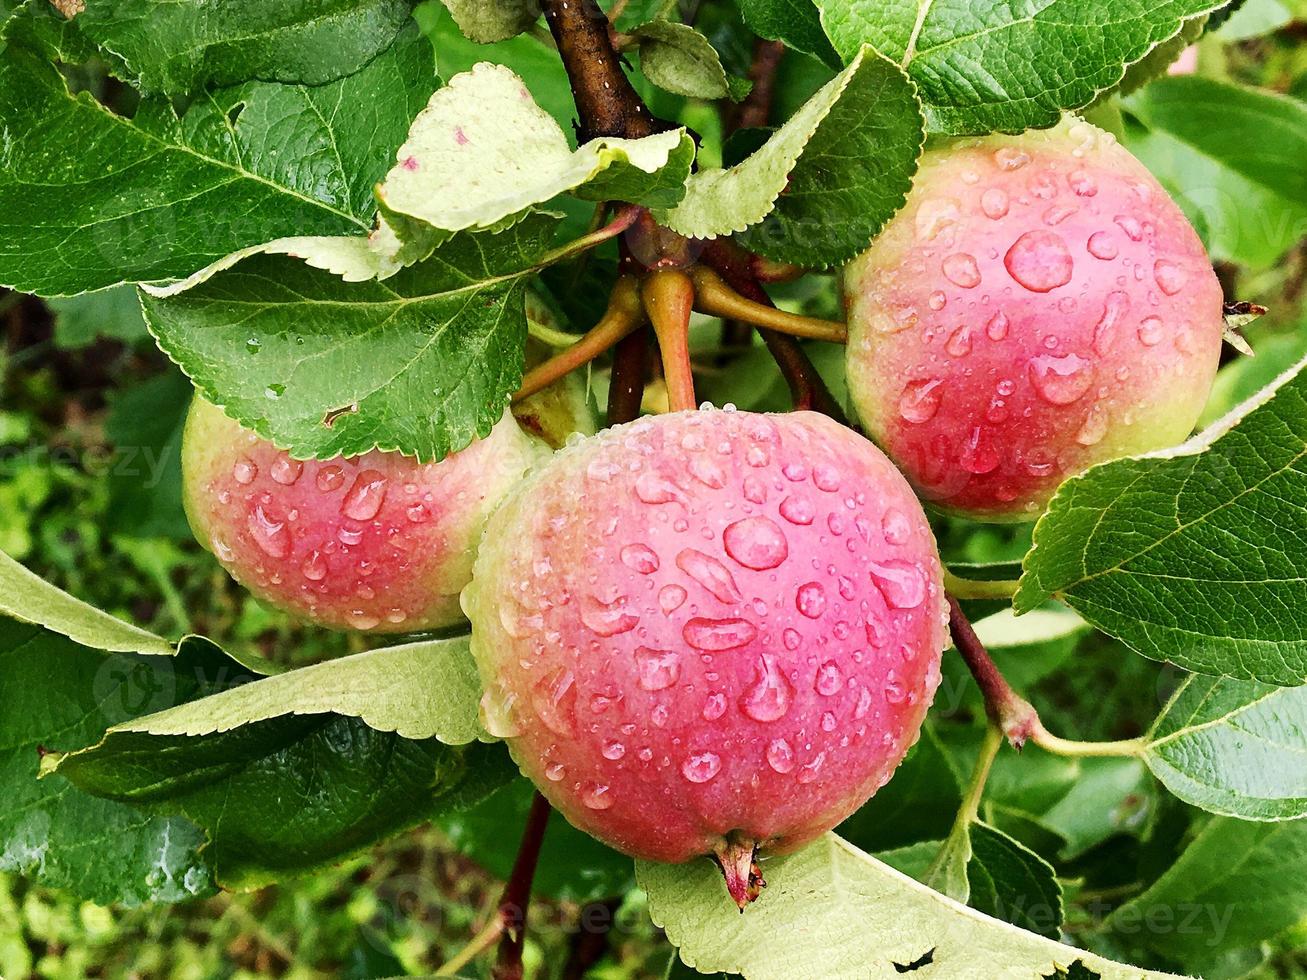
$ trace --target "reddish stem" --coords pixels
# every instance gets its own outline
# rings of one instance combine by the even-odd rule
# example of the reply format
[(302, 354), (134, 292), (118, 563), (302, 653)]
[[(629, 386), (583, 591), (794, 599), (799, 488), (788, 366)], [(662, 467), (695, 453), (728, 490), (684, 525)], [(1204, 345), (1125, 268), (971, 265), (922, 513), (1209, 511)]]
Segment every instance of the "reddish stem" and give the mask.
[(504, 923), (504, 933), (499, 946), (497, 962), (492, 974), (495, 980), (522, 980), (523, 974), (522, 956), (525, 938), (525, 926), (533, 881), (551, 809), (547, 800), (537, 792), (534, 797), (514, 864), (499, 905), (499, 915)]
[(949, 609), (949, 627), (955, 646), (975, 679), (983, 697), (988, 717), (996, 724), (1015, 748), (1020, 749), (1026, 741), (1042, 727), (1037, 713), (1031, 704), (1016, 694), (1003, 676), (979, 638), (956, 598), (949, 594), (947, 598)]

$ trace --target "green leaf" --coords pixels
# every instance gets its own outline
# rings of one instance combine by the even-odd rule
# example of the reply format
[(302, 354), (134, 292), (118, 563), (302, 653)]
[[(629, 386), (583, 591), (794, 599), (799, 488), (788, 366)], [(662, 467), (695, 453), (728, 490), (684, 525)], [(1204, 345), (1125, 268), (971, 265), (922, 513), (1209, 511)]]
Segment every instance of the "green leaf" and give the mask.
[[(533, 101), (519, 76), (501, 66), (484, 62), (450, 80), (418, 116), (376, 195), (387, 212), (411, 218), (447, 234), (434, 236), (435, 242), (455, 231), (492, 228), (532, 207), (569, 191), (597, 201), (612, 197), (612, 184), (620, 184), (625, 200), (639, 204), (669, 206), (680, 200), (694, 155), (693, 140), (681, 129), (634, 140), (599, 138), (572, 152), (559, 124)], [(404, 227), (395, 228), (404, 237)]]
[(54, 771), (87, 792), (156, 813), (180, 813), (204, 830), (209, 840), (205, 852), (219, 881), (227, 888), (250, 889), (334, 863), (382, 839), (479, 800), (512, 777), (514, 770), (502, 747), (478, 744), (465, 748), (448, 746), (433, 738), (417, 740), (373, 729), (361, 720), (332, 713), (302, 715), (286, 714), (201, 737), (114, 730), (102, 745), (57, 759)]
[(1307, 178), (1300, 163), (1307, 151), (1307, 104), (1291, 97), (1196, 76), (1160, 78), (1125, 101), (1125, 108), (1146, 129), (1128, 128), (1128, 146), (1160, 178), (1197, 226), (1206, 230), (1208, 249), (1216, 259), (1244, 262), (1259, 267), (1269, 266), (1307, 233)]
[(1063, 110), (1083, 107), (1122, 79), (1125, 69), (1181, 30), (1183, 22), (1224, 5), (1213, 0), (1163, 0), (1145, 5), (1131, 0), (1052, 0), (1038, 4), (973, 4), (907, 0), (816, 0), (824, 27), (838, 52), (847, 60), (854, 57), (863, 43), (902, 63), (920, 89), (930, 130), (953, 134), (985, 134), (996, 130), (1011, 132), (1053, 126)]
[(140, 305), (135, 289), (124, 285), (97, 292), (72, 297), (51, 299), (47, 304), (54, 316), (55, 343), (64, 348), (75, 348), (87, 346), (99, 339), (114, 339), (128, 344), (149, 339), (149, 334), (140, 311)]
[(1062, 891), (1052, 866), (1032, 851), (1002, 832), (983, 823), (974, 823), (970, 829), (971, 858), (966, 867), (970, 888), (969, 905), (982, 913), (1001, 919), (1035, 934), (1054, 939), (1058, 937), (1063, 915)]
[(350, 284), (298, 261), (278, 256), (256, 256), (177, 296), (144, 296), (145, 313), (158, 342), (208, 397), (234, 418), (302, 458), (355, 455), (376, 447), (404, 452), (426, 461), (440, 459), (488, 433), (521, 380), (526, 332), (522, 283), (544, 251), (557, 219), (536, 213), (504, 233), (461, 234), (439, 247), (431, 258), (384, 281)]
[[(167, 105), (146, 102), (132, 121), (112, 113), (85, 95), (72, 96), (56, 67), (12, 38), (0, 52), (0, 125), (7, 134), (0, 170), (0, 282), (20, 290), (47, 295), (68, 295), (118, 284), (183, 277), (235, 250), (289, 235), (366, 234), (373, 225), (372, 185), (390, 164), (412, 117), (436, 85), (429, 42), (410, 29), (358, 74), (315, 88), (256, 82), (201, 97), (180, 121)], [(285, 153), (291, 138), (307, 152)]]
[(822, 88), (756, 152), (729, 170), (702, 170), (690, 178), (685, 199), (673, 210), (658, 213), (660, 222), (689, 237), (713, 237), (752, 228), (743, 240), (747, 246), (775, 259), (811, 265), (830, 265), (848, 258), (865, 248), (879, 228), (903, 204), (923, 141), (919, 108), (912, 86), (896, 66), (868, 51)]
[(472, 41), (484, 44), (507, 40), (529, 29), (540, 17), (539, 0), (497, 0), (490, 2), (483, 0), (442, 0), (461, 32)]
[(1218, 818), (1208, 823), (1170, 868), (1142, 894), (1114, 910), (1102, 925), (1110, 940), (1124, 948), (1161, 955), (1199, 976), (1217, 975), (1208, 969), (1226, 951), (1267, 941), (1300, 922), (1307, 911), (1307, 821), (1261, 824)]
[(110, 487), (110, 507), (107, 519), (113, 531), (141, 537), (164, 537), (179, 541), (194, 540), (183, 506), (180, 448), (186, 415), (194, 390), (181, 372), (174, 370), (154, 376), (132, 387), (120, 389), (111, 395), (110, 411), (106, 423), (106, 436), (114, 446), (108, 476)]
[(1080, 960), (1108, 980), (1160, 976), (1154, 973), (1118, 964), (1033, 934), (951, 901), (860, 851), (831, 833), (799, 852), (767, 861), (762, 867), (769, 887), (741, 916), (727, 895), (719, 868), (706, 859), (679, 866), (638, 862), (637, 879), (648, 895), (651, 915), (681, 952), (682, 959), (702, 972), (724, 971), (743, 974), (752, 980), (791, 980), (849, 976), (897, 980), (908, 966), (930, 953), (936, 976), (970, 976), (977, 964), (1000, 965), (1016, 974), (1050, 973)]
[(1076, 778), (1064, 796), (1039, 816), (1040, 823), (1063, 838), (1066, 843), (1057, 856), (1064, 860), (1073, 860), (1090, 849), (1118, 834), (1140, 835), (1145, 831), (1148, 819), (1156, 803), (1157, 787), (1143, 762), (1137, 759), (1107, 757), (1076, 760)]
[(1299, 365), (1222, 422), (1177, 448), (1103, 464), (1063, 484), (1038, 523), (1014, 605), (1018, 612), (1029, 610), (1055, 594), (1093, 624), (1154, 660), (1168, 660), (1193, 671), (1289, 685), (1307, 682), (1307, 620), (1302, 620), (1303, 569), (1307, 567), (1307, 466), (1307, 375)]
[(720, 99), (731, 97), (731, 86), (719, 55), (705, 36), (686, 24), (663, 20), (655, 20), (632, 29), (630, 33), (637, 41), (641, 71), (650, 82), (670, 92), (691, 98)]
[(833, 67), (839, 67), (839, 57), (823, 32), (817, 8), (813, 0), (739, 0), (740, 9), (745, 22), (753, 32), (766, 39), (782, 41), (790, 48), (815, 56)]
[(1307, 687), (1283, 688), (1252, 682), (1193, 675), (1187, 678), (1156, 720), (1147, 737), (1144, 758), (1154, 773), (1172, 793), (1189, 803), (1215, 813), (1251, 820), (1284, 820), (1307, 816)]
[(108, 51), (127, 68), (125, 78), (146, 93), (186, 94), (208, 85), (225, 85), (254, 78), (319, 86), (357, 72), (388, 47), (410, 17), (408, 0), (225, 0), (199, 13), (191, 5), (157, 0), (89, 0), (73, 22), (83, 36)]

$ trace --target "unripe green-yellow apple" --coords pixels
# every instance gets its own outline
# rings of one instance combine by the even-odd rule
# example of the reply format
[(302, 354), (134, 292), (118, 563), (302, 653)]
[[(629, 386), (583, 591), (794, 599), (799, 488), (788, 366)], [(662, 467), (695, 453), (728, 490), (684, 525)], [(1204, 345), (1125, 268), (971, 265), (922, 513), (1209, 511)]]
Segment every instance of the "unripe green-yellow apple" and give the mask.
[(300, 462), (226, 416), (221, 410), (197, 395), (193, 403), (183, 438), (184, 501), (194, 533), (234, 578), (261, 599), (300, 618), (328, 627), (381, 632), (406, 632), (447, 627), (463, 619), (457, 596), (470, 579), (477, 544), (489, 515), (531, 466), (549, 454), (546, 445), (523, 431), (508, 412), (485, 438), (438, 462), (423, 465), (400, 453), (374, 451), (349, 459)]
[(1070, 116), (1053, 129), (959, 141), (926, 152), (905, 206), (866, 252), (846, 269), (845, 290), (849, 321), (848, 385), (866, 429), (897, 463), (924, 498), (943, 510), (987, 520), (1033, 520), (1064, 479), (1102, 461), (1170, 446), (1188, 437), (1209, 394), (1218, 364), (1223, 328), (1221, 290), (1195, 230), (1153, 176), (1108, 134)]

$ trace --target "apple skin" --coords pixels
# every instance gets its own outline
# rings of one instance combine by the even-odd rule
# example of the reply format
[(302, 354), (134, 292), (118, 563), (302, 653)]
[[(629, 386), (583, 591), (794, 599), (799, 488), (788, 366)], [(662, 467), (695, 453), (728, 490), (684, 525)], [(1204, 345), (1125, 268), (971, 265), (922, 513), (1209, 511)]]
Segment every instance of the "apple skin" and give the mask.
[[(764, 854), (791, 851), (835, 826), (886, 782), (916, 738), (939, 681), (946, 632), (941, 570), (931, 529), (908, 484), (877, 448), (852, 430), (811, 412), (776, 415), (707, 410), (644, 418), (568, 445), (511, 495), (489, 523), (464, 605), (473, 626), (472, 646), (486, 689), (482, 715), (488, 731), (505, 739), (520, 768), (573, 824), (630, 856), (678, 863), (735, 846), (745, 876), (755, 844)], [(746, 886), (727, 872), (728, 884), (742, 905)]]
[(476, 546), (489, 514), (531, 466), (548, 456), (547, 446), (522, 431), (508, 412), (487, 437), (438, 462), (424, 465), (398, 453), (374, 451), (349, 459), (298, 462), (197, 395), (193, 401), (182, 441), (184, 503), (194, 533), (234, 578), (260, 599), (301, 619), (331, 628), (373, 632), (411, 632), (449, 627), (462, 621), (458, 594), (470, 579)]
[(850, 393), (867, 431), (907, 475), (923, 498), (943, 511), (989, 521), (1033, 520), (1064, 480), (1100, 462), (1175, 445), (1189, 436), (1211, 391), (1223, 338), (1222, 293), (1200, 240), (1179, 208), (1146, 169), (1108, 134), (1070, 116), (1050, 130), (959, 141), (925, 154), (906, 204), (871, 246), (845, 270), (845, 295), (849, 324), (847, 367)]

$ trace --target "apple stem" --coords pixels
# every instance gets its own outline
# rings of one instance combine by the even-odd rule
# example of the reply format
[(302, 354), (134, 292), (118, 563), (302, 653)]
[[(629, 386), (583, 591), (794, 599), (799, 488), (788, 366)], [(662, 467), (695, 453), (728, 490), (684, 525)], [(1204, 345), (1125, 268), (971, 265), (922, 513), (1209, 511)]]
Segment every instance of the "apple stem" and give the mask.
[(955, 596), (948, 594), (949, 624), (954, 644), (977, 683), (984, 700), (987, 716), (1018, 751), (1029, 741), (1049, 752), (1070, 757), (1111, 756), (1139, 757), (1145, 753), (1148, 743), (1143, 739), (1097, 742), (1086, 742), (1064, 739), (1050, 733), (1043, 724), (1036, 709), (1012, 689), (982, 643)]
[(994, 762), (1001, 747), (1004, 735), (992, 722), (987, 727), (979, 752), (950, 832), (922, 878), (923, 883), (947, 894), (956, 900), (965, 903), (970, 895), (949, 894), (950, 879), (947, 871), (952, 860), (957, 859), (965, 865), (971, 858), (970, 826), (978, 819), (985, 788)]
[(534, 368), (526, 374), (519, 389), (513, 396), (513, 402), (518, 402), (536, 393), (604, 353), (643, 324), (644, 316), (636, 280), (630, 277), (622, 277), (613, 290), (606, 313), (595, 326), (572, 345)]
[(716, 859), (722, 871), (728, 892), (741, 911), (758, 898), (766, 884), (756, 859), (757, 845), (751, 838), (739, 836), (733, 833), (720, 843), (715, 851)]
[(500, 942), (496, 964), (492, 972), (493, 980), (522, 980), (523, 974), (522, 956), (525, 938), (525, 926), (534, 877), (551, 809), (547, 800), (537, 791), (533, 799), (515, 861), (500, 902), (497, 914), (503, 923), (503, 934)]
[(589, 231), (586, 235), (565, 244), (544, 254), (534, 267), (540, 269), (576, 257), (617, 236), (630, 229), (646, 212), (643, 208), (633, 205), (623, 205), (608, 223)]
[(979, 580), (959, 577), (946, 568), (943, 573), (945, 589), (951, 595), (959, 599), (972, 600), (984, 599), (993, 600), (1004, 600), (1011, 599), (1017, 591), (1019, 580)]
[(703, 266), (698, 266), (691, 272), (696, 292), (695, 308), (702, 313), (745, 322), (797, 337), (842, 344), (847, 342), (847, 326), (842, 323), (793, 314), (744, 297), (727, 285), (717, 273)]
[(645, 311), (654, 329), (660, 348), (671, 411), (693, 410), (697, 407), (689, 345), (689, 325), (695, 302), (695, 286), (690, 276), (678, 269), (661, 269), (650, 274), (643, 284), (642, 293)]

